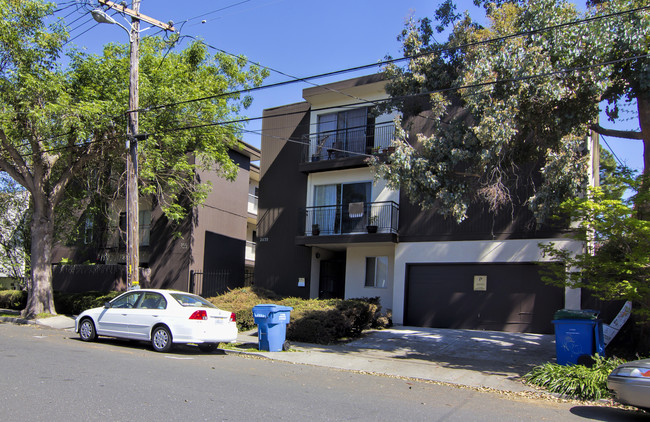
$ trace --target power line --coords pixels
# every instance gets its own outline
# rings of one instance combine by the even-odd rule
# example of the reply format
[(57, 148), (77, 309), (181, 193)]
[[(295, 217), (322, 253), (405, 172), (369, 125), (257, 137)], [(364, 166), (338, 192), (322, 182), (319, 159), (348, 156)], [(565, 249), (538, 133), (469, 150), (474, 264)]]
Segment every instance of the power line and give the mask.
[(613, 149), (609, 144), (607, 140), (604, 135), (600, 134), (599, 133), (600, 138), (601, 138), (608, 148), (610, 152), (615, 158), (618, 163), (622, 166), (625, 167), (625, 165), (621, 160), (616, 154)]
[[(532, 75), (528, 75), (512, 78), (482, 82), (455, 87), (450, 87), (396, 97), (391, 97), (377, 102), (389, 102), (398, 99), (405, 99), (418, 97), (437, 93), (441, 93), (465, 89), (478, 88), (486, 86), (512, 82), (517, 82), (556, 75), (559, 74), (585, 70), (597, 67), (604, 66), (650, 57), (650, 54), (643, 55), (620, 59), (588, 65)], [(187, 129), (191, 129), (230, 124), (242, 123), (261, 119), (264, 117), (255, 117), (253, 118), (246, 118), (228, 121), (229, 122), (214, 122), (180, 128), (164, 130), (160, 133), (165, 133)], [(342, 108), (338, 105), (316, 109), (310, 111), (319, 111)], [(275, 115), (272, 117), (280, 117), (299, 114), (304, 112), (291, 112), (283, 114)], [(363, 103), (348, 104), (345, 106), (350, 106), (367, 104), (369, 102), (361, 102)]]
[[(580, 20), (576, 20), (534, 30), (521, 32), (500, 37), (469, 43), (463, 45), (441, 48), (411, 56), (380, 61), (375, 63), (352, 67), (301, 78), (289, 75), (274, 69), (246, 59), (250, 63), (284, 75), (293, 79), (272, 84), (225, 93), (177, 102), (147, 107), (144, 111), (191, 103), (197, 101), (201, 101), (265, 89), (278, 87), (300, 82), (307, 82), (311, 80), (324, 78), (386, 65), (398, 62), (454, 50), (467, 48), (485, 44), (493, 43), (512, 38), (531, 35), (568, 26), (576, 25), (597, 20), (605, 19), (644, 10), (650, 9), (650, 5), (638, 8), (587, 18)], [(235, 57), (241, 58), (241, 57), (217, 48), (208, 44), (189, 35), (184, 35), (203, 43), (207, 46), (216, 50)]]
[[(303, 78), (299, 78), (280, 72), (284, 75), (294, 78), (293, 80), (262, 86), (244, 89), (237, 91), (156, 106), (146, 107), (143, 111), (153, 110), (157, 109), (227, 96), (285, 85), (339, 74), (398, 61), (412, 59), (414, 56), (397, 59), (393, 59), (369, 65), (354, 67)], [(642, 55), (608, 62), (534, 75), (530, 75), (522, 77), (505, 79), (497, 81), (491, 81), (457, 87), (453, 87), (405, 96), (401, 98), (415, 97), (440, 92), (481, 87), (498, 83), (513, 82), (580, 70), (648, 57), (648, 55)], [(553, 26), (492, 39), (449, 48), (449, 50), (475, 45), (488, 43), (523, 35), (538, 33), (547, 30), (620, 15), (650, 8), (650, 6), (638, 8), (561, 24)], [(228, 122), (212, 122), (199, 125), (167, 130), (161, 133), (219, 125), (242, 123), (263, 119), (260, 117), (233, 120)], [(226, 54), (232, 54), (206, 44), (209, 48), (214, 48)], [(398, 97), (379, 101), (375, 103), (390, 101)], [(365, 100), (357, 105), (371, 103), (371, 101)], [(427, 52), (420, 55), (435, 54), (434, 52)], [(67, 133), (56, 136), (52, 139), (69, 134)], [(78, 35), (74, 39), (91, 29), (90, 28)], [(259, 66), (264, 67), (258, 63), (250, 62)], [(328, 108), (324, 108), (312, 111), (324, 110)], [(278, 71), (269, 67), (269, 70)], [(347, 104), (348, 107), (356, 104)], [(338, 106), (329, 108), (342, 108)], [(133, 112), (130, 110), (125, 113)]]

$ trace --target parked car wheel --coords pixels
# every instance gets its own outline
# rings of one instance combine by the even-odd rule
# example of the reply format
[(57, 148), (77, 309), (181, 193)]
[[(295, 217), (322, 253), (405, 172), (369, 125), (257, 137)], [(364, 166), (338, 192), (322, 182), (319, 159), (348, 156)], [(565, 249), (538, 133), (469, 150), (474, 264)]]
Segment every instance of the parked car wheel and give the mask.
[(214, 352), (218, 347), (218, 343), (203, 343), (198, 345), (199, 349), (204, 352)]
[(165, 352), (169, 351), (172, 345), (172, 337), (170, 332), (168, 328), (164, 326), (159, 326), (154, 328), (151, 339), (153, 349), (158, 352)]
[(89, 342), (89, 341), (93, 341), (97, 338), (95, 327), (93, 321), (89, 318), (84, 318), (80, 323), (79, 329), (79, 333), (81, 340)]

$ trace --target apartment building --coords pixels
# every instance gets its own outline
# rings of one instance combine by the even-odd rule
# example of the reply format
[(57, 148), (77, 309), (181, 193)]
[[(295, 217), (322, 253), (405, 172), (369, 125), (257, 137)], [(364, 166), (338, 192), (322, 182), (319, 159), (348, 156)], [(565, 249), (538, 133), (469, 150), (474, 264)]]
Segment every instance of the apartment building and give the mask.
[[(551, 333), (553, 312), (564, 307), (580, 307), (580, 292), (552, 287), (541, 282), (538, 263), (544, 260), (538, 244), (544, 242), (560, 242), (578, 251), (582, 244), (562, 237), (564, 229), (536, 226), (531, 212), (521, 203), (507, 213), (496, 214), (479, 204), (470, 207), (469, 218), (460, 224), (414, 205), (398, 190), (390, 190), (382, 180), (375, 180), (367, 163), (368, 156), (388, 157), (395, 130), (394, 114), (380, 114), (376, 104), (387, 97), (381, 75), (371, 75), (302, 90), (304, 101), (265, 110), (263, 120), (262, 151), (256, 269), (256, 284), (281, 294), (309, 298), (342, 298), (379, 297), (384, 311), (390, 312), (394, 323), (414, 326)], [(419, 116), (402, 116), (412, 140), (418, 132), (426, 133), (427, 121)], [(527, 198), (527, 186), (517, 196)]]
[[(254, 163), (260, 160), (261, 150), (244, 143), (242, 149), (234, 148), (229, 151), (230, 157), (239, 167), (235, 181), (224, 180), (216, 170), (197, 170), (197, 181), (213, 185), (203, 205), (194, 207), (186, 219), (179, 223), (172, 223), (165, 216), (160, 205), (153, 198), (141, 197), (139, 205), (139, 222), (141, 283), (142, 287), (165, 288), (194, 292), (208, 297), (251, 282), (255, 264), (255, 248), (257, 216), (257, 193), (259, 186), (259, 167)], [(83, 222), (82, 236), (72, 245), (56, 244), (53, 262), (67, 261), (78, 265), (57, 265), (54, 269), (54, 290), (75, 291), (124, 289), (126, 256), (125, 239), (126, 216), (124, 200), (118, 200), (108, 205), (108, 221), (89, 214)], [(79, 265), (87, 262), (95, 265)]]

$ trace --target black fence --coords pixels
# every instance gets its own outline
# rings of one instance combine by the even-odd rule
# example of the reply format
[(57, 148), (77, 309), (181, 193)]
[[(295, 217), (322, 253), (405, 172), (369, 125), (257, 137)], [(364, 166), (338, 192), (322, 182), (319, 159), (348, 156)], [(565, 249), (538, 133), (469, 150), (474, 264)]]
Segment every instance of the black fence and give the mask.
[(321, 235), (333, 235), (369, 232), (370, 227), (374, 227), (372, 232), (381, 233), (397, 233), (399, 220), (399, 206), (395, 202), (389, 201), (370, 203), (362, 203), (358, 209), (354, 209), (354, 204), (309, 207), (302, 209), (301, 216), (299, 220), (299, 234), (308, 236)]
[(217, 270), (206, 272), (198, 272), (190, 271), (190, 291), (205, 297), (210, 297), (222, 294), (232, 289), (254, 285), (254, 273), (247, 271), (244, 275), (243, 282), (241, 276), (237, 277), (234, 275), (232, 270)]
[(387, 122), (374, 125), (362, 126), (308, 135), (304, 136), (305, 146), (302, 153), (302, 162), (312, 162), (358, 156), (376, 155), (379, 150), (387, 148), (390, 146), (395, 137), (395, 126), (393, 122)]

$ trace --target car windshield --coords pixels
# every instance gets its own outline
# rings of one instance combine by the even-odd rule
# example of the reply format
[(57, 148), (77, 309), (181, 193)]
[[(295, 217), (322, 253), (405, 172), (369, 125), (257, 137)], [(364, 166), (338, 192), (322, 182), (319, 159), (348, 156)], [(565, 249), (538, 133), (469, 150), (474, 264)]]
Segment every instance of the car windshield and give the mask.
[(178, 293), (171, 293), (171, 296), (183, 306), (190, 307), (206, 307), (215, 308), (217, 307), (202, 297), (190, 294)]

